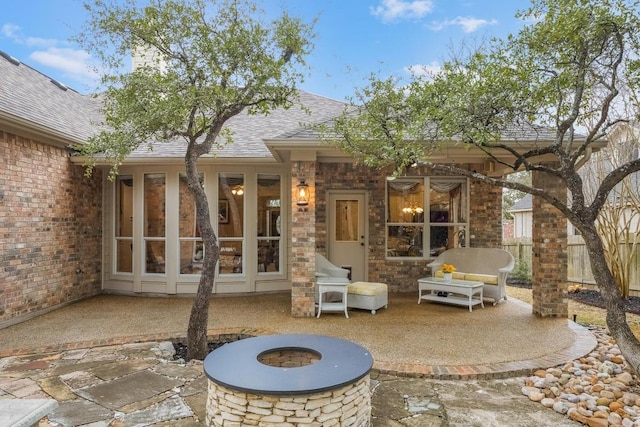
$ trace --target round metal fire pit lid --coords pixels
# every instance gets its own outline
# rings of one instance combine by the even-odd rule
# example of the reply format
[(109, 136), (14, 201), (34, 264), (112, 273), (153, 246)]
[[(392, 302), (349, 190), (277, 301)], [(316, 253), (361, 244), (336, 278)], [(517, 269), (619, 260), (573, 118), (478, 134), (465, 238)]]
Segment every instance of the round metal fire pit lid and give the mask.
[[(366, 348), (347, 340), (320, 335), (289, 334), (264, 336), (245, 339), (226, 344), (210, 353), (204, 360), (204, 373), (214, 382), (238, 391), (259, 394), (281, 395), (310, 394), (338, 388), (344, 385), (354, 383), (369, 373), (373, 364), (373, 358)], [(290, 350), (314, 353), (321, 358), (314, 363), (298, 367), (274, 367), (262, 363), (257, 359), (264, 353)]]

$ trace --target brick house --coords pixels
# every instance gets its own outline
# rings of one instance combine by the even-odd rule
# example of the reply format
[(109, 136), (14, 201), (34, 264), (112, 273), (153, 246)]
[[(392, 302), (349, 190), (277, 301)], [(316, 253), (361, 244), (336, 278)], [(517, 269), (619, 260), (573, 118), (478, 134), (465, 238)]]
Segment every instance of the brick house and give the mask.
[[(385, 281), (393, 292), (414, 292), (417, 288), (416, 279), (426, 274), (426, 263), (443, 249), (457, 246), (500, 247), (502, 238), (501, 189), (456, 176), (434, 176), (419, 168), (410, 169), (405, 177), (389, 180), (390, 171), (371, 170), (324, 143), (302, 123), (324, 122), (342, 113), (344, 103), (304, 92), (300, 94), (301, 107), (277, 111), (266, 117), (241, 115), (229, 121), (235, 140), (198, 164), (212, 208), (221, 249), (214, 294), (292, 291), (292, 316), (314, 316), (314, 252), (324, 253), (333, 263), (351, 267), (353, 280)], [(196, 291), (203, 257), (193, 201), (185, 186), (182, 144), (155, 144), (152, 152), (143, 146), (127, 158), (114, 182), (107, 180), (108, 164), (99, 165), (92, 177), (86, 177), (82, 160), (69, 148), (91, 136), (100, 117), (98, 99), (78, 93), (3, 53), (0, 57), (0, 220), (0, 328), (73, 301), (105, 292), (132, 294), (190, 294)], [(543, 316), (567, 316), (563, 283), (566, 271), (566, 225), (555, 210), (539, 200), (534, 200), (534, 241), (545, 242), (535, 248), (543, 276), (534, 294), (534, 313)], [(455, 162), (471, 169), (501, 174), (482, 154), (451, 144), (438, 155), (441, 162)], [(513, 140), (525, 146), (553, 137), (537, 131), (513, 134)], [(557, 184), (547, 178), (534, 176), (534, 181), (553, 191)], [(298, 192), (302, 187), (311, 195), (304, 206), (299, 203)]]

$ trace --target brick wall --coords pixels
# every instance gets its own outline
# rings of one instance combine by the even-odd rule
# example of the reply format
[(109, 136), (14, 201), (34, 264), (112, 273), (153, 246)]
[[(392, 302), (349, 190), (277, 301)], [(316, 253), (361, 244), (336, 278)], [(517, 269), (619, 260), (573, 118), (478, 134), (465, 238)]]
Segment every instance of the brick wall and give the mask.
[(102, 196), (101, 173), (95, 170), (93, 178), (85, 178), (83, 167), (71, 164), (68, 151), (11, 134), (0, 130), (0, 328), (48, 308), (96, 294), (101, 291), (101, 269), (102, 221), (101, 202)]

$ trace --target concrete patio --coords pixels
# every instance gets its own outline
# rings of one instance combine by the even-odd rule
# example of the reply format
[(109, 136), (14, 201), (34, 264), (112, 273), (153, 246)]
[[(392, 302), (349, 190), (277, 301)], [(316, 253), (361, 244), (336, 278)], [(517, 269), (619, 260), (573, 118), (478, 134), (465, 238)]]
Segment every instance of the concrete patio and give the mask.
[[(574, 426), (578, 424), (529, 400), (521, 394), (522, 376), (534, 370), (567, 362), (588, 353), (597, 343), (590, 331), (564, 319), (540, 319), (533, 316), (529, 305), (513, 299), (504, 304), (475, 309), (470, 313), (465, 307), (426, 303), (418, 304), (415, 294), (391, 294), (389, 308), (372, 315), (367, 311), (349, 310), (349, 320), (341, 313), (326, 313), (321, 318), (295, 319), (289, 316), (289, 294), (213, 297), (209, 323), (211, 335), (254, 335), (272, 333), (303, 333), (333, 335), (360, 343), (371, 351), (375, 359), (372, 375), (372, 426), (426, 426), (479, 425), (532, 427), (540, 425)], [(59, 404), (39, 426), (201, 426), (205, 411), (206, 381), (200, 361), (172, 362), (170, 354), (172, 347), (167, 341), (184, 338), (191, 302), (189, 298), (144, 298), (132, 296), (102, 295), (75, 303), (22, 323), (0, 330), (0, 398), (37, 399), (54, 398)]]
[[(464, 307), (433, 303), (417, 304), (417, 294), (389, 294), (389, 307), (373, 315), (366, 311), (349, 309), (349, 320), (340, 313), (325, 313), (319, 318), (291, 318), (290, 313), (290, 295), (286, 293), (264, 295), (213, 297), (210, 305), (209, 328), (211, 333), (256, 335), (274, 333), (294, 333), (321, 334), (339, 337), (361, 344), (373, 354), (375, 369), (393, 374), (414, 375), (445, 379), (467, 378), (493, 378), (527, 374), (535, 369), (558, 365), (586, 354), (596, 346), (595, 338), (585, 329), (566, 319), (541, 319), (531, 314), (531, 306), (514, 299), (495, 306), (489, 305), (469, 311)], [(101, 295), (59, 309), (22, 323), (0, 330), (0, 356), (78, 348), (156, 340), (172, 340), (184, 338), (192, 301), (188, 298), (159, 297), (153, 298), (112, 295)]]

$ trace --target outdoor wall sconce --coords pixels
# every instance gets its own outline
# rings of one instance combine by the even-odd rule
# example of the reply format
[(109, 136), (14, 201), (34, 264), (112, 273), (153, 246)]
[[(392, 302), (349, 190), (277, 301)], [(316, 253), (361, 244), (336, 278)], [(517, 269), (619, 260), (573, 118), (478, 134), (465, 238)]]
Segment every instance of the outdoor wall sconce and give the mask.
[(297, 196), (296, 203), (299, 206), (307, 206), (309, 203), (309, 185), (302, 178), (299, 183), (296, 187), (296, 192)]

